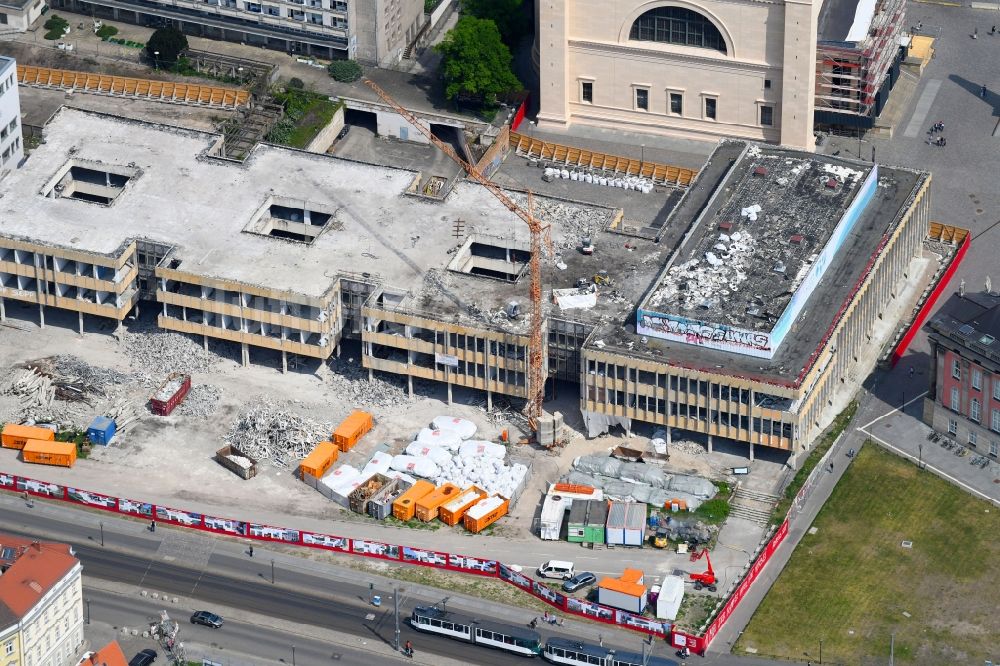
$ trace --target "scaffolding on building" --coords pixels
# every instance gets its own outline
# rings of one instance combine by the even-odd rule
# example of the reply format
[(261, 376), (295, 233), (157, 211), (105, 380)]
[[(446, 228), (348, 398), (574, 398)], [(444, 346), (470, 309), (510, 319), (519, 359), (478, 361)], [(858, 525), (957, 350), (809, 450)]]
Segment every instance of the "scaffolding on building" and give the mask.
[(844, 123), (870, 126), (886, 101), (879, 94), (897, 61), (904, 30), (904, 0), (877, 0), (871, 22), (864, 38), (857, 41), (819, 41), (817, 47), (816, 84), (815, 108), (817, 112), (828, 112), (839, 115), (867, 118), (869, 122)]

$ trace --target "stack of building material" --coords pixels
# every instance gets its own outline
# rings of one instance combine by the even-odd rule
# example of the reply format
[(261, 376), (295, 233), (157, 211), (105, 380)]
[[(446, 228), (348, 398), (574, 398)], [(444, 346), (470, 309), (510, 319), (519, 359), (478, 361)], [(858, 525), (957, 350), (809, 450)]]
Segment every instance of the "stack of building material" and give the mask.
[(216, 461), (245, 480), (249, 479), (255, 476), (257, 472), (257, 462), (245, 454), (237, 448), (232, 446), (225, 446), (218, 450), (215, 455)]
[(257, 460), (266, 460), (276, 467), (285, 468), (304, 458), (318, 442), (325, 441), (332, 429), (332, 425), (328, 423), (319, 423), (279, 408), (262, 400), (248, 406), (239, 416), (225, 437), (226, 443), (236, 446)]
[(364, 479), (349, 495), (348, 500), (350, 510), (356, 513), (367, 514), (368, 504), (369, 500), (389, 484), (394, 482), (384, 475), (376, 474), (372, 476)]

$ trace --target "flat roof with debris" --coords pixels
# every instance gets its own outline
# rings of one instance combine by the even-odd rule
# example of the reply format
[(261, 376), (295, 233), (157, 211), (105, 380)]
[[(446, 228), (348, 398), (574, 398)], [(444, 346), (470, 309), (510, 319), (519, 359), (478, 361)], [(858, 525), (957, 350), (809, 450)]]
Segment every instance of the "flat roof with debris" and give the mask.
[[(5, 179), (0, 197), (0, 234), (30, 242), (113, 256), (134, 237), (172, 245), (181, 271), (315, 297), (325, 294), (340, 273), (365, 274), (400, 294), (400, 305), (447, 319), (466, 319), (510, 330), (527, 330), (527, 316), (511, 319), (503, 314), (511, 300), (519, 301), (525, 316), (530, 310), (525, 248), (531, 244), (527, 226), (481, 186), (461, 180), (444, 200), (433, 200), (408, 193), (419, 176), (416, 172), (361, 163), (269, 145), (259, 145), (244, 163), (210, 156), (217, 134), (125, 119), (63, 107), (45, 129), (45, 141), (22, 167)], [(535, 196), (534, 212), (547, 226), (552, 248), (543, 255), (547, 312), (559, 313), (565, 310), (553, 301), (550, 289), (575, 289), (578, 281), (608, 270), (608, 280), (598, 285), (595, 306), (584, 299), (562, 299), (569, 319), (623, 321), (664, 265), (667, 247), (602, 231), (616, 218), (616, 210)], [(579, 252), (584, 237), (590, 237), (598, 250), (593, 256)], [(594, 289), (588, 285), (581, 295), (589, 298)], [(466, 262), (454, 261), (464, 251)]]
[[(680, 248), (660, 280), (641, 305), (639, 326), (648, 335), (670, 338), (712, 331), (711, 342), (735, 352), (769, 358), (780, 346), (787, 331), (875, 193), (878, 172), (876, 166), (734, 141), (722, 143), (710, 161), (731, 164), (717, 184), (703, 183), (713, 191), (698, 210)], [(673, 222), (683, 224), (690, 210), (679, 209)]]
[[(752, 377), (778, 385), (795, 386), (814, 360), (814, 354), (872, 260), (881, 250), (882, 236), (893, 229), (928, 176), (925, 172), (862, 162), (750, 144), (742, 141), (722, 141), (666, 225), (669, 231), (686, 235), (664, 272), (640, 306), (635, 324), (622, 327), (603, 326), (594, 332), (588, 344), (631, 355), (651, 357), (676, 365), (720, 373)], [(734, 353), (734, 349), (712, 348), (705, 341), (722, 340), (738, 325), (754, 334), (769, 335), (767, 320), (761, 320), (764, 330), (748, 328), (760, 319), (751, 311), (758, 307), (780, 317), (794, 297), (790, 286), (804, 281), (799, 270), (818, 265), (817, 253), (827, 255), (825, 269), (808, 292), (803, 291), (799, 308), (770, 356)], [(735, 268), (711, 265), (705, 257), (725, 233), (730, 239), (726, 250), (733, 261), (733, 236), (745, 232), (752, 238)], [(644, 329), (644, 315), (659, 314), (662, 318), (695, 319), (698, 325), (674, 335), (655, 336)], [(857, 218), (834, 244), (831, 240), (832, 229), (839, 226), (852, 204), (857, 204)], [(692, 344), (685, 334), (700, 335), (709, 316), (719, 320), (711, 335)], [(860, 198), (862, 184), (872, 176), (874, 185), (867, 201)], [(755, 204), (761, 204), (755, 222), (741, 213)], [(691, 274), (700, 267), (711, 268), (694, 285)], [(835, 187), (827, 188), (826, 179), (844, 175)], [(688, 294), (700, 289), (708, 306)], [(699, 265), (673, 270), (695, 258)], [(778, 260), (785, 264), (783, 274), (773, 270)], [(720, 228), (720, 224), (732, 222), (732, 228)]]

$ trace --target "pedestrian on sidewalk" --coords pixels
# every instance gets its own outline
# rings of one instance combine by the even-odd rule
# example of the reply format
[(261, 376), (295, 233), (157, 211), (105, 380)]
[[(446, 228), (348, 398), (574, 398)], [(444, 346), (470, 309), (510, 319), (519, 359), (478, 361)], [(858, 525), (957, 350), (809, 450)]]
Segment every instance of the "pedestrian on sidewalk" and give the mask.
[(974, 28), (974, 33), (972, 34), (972, 38), (974, 39), (978, 39), (978, 28)]
[(249, 547), (249, 557), (252, 558), (253, 558), (254, 550), (253, 546), (251, 544)]
[(156, 528), (156, 524), (155, 521), (151, 521), (150, 526), (150, 531), (155, 533)]
[(909, 366), (909, 376), (912, 377), (913, 377), (915, 370), (913, 366)]
[(982, 84), (980, 94), (981, 98), (985, 99), (987, 96), (987, 88), (986, 84)]
[(997, 26), (995, 25), (993, 25), (990, 33), (991, 35), (995, 35), (997, 31)]

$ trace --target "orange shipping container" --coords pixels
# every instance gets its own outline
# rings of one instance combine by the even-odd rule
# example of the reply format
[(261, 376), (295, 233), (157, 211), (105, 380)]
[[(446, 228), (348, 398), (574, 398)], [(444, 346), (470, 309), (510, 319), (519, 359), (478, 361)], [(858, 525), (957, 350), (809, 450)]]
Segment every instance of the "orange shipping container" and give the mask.
[(37, 440), (28, 440), (22, 450), (23, 462), (72, 467), (77, 457), (77, 448), (75, 443)]
[(464, 526), (469, 532), (478, 533), (507, 514), (509, 507), (509, 500), (500, 496), (493, 496), (478, 502), (467, 511), (463, 517)]
[(450, 483), (445, 483), (433, 491), (416, 502), (416, 517), (422, 521), (428, 522), (434, 519), (438, 516), (440, 506), (457, 496), (462, 491), (458, 487)]
[(333, 442), (320, 442), (300, 464), (299, 469), (301, 478), (308, 474), (317, 478), (322, 478), (325, 474), (336, 461), (339, 455), (339, 451)]
[(0, 438), (3, 448), (22, 449), (28, 440), (50, 441), (54, 441), (54, 432), (48, 428), (44, 428), (9, 423), (4, 425)]
[(451, 526), (457, 525), (462, 519), (466, 511), (479, 501), (487, 496), (486, 492), (473, 485), (469, 488), (458, 495), (441, 506), (439, 510), (439, 517), (441, 521)]
[(342, 452), (347, 452), (368, 432), (373, 428), (373, 418), (370, 413), (359, 410), (354, 410), (337, 428), (333, 434), (333, 441)]
[(417, 501), (434, 491), (435, 487), (431, 482), (422, 479), (417, 481), (393, 502), (393, 516), (401, 521), (406, 522), (414, 518), (415, 514)]

